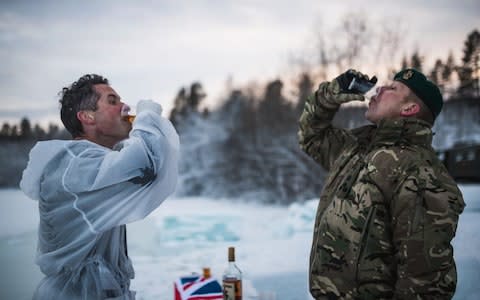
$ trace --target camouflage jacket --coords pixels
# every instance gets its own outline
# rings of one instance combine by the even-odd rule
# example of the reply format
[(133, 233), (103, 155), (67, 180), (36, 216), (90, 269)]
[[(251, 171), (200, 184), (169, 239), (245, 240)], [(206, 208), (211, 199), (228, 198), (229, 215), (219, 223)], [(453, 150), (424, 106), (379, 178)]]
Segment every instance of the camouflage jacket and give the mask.
[(451, 299), (456, 289), (456, 272), (451, 241), (455, 234), (458, 218), (465, 205), (460, 191), (431, 147), (432, 133), (430, 125), (422, 120), (411, 118), (403, 118), (382, 121), (377, 126), (371, 125), (352, 130), (346, 130), (333, 127), (331, 122), (338, 108), (325, 99), (324, 86), (320, 85), (320, 91), (308, 98), (300, 120), (299, 142), (302, 149), (330, 173), (321, 195), (316, 218), (310, 260), (310, 292), (317, 299)]

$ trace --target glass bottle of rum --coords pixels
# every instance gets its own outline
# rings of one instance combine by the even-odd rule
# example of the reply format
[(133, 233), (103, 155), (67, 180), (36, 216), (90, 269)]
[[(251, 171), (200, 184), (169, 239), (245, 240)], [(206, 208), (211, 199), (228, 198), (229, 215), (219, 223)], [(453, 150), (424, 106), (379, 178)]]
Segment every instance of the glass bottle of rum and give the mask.
[(240, 269), (236, 266), (235, 261), (235, 247), (228, 247), (228, 266), (223, 275), (223, 291), (224, 295), (223, 300), (242, 300), (242, 275)]

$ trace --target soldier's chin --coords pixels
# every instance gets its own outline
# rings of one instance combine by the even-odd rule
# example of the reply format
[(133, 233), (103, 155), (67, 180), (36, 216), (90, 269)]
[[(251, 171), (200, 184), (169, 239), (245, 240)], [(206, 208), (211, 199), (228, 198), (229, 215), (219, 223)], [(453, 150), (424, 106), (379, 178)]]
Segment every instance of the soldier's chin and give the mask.
[(370, 119), (370, 115), (369, 110), (367, 110), (364, 115), (365, 119), (367, 119), (368, 121), (372, 121)]
[(367, 110), (365, 114), (365, 118), (369, 121), (373, 123), (376, 123), (377, 121), (375, 117), (374, 117), (372, 112), (369, 110)]

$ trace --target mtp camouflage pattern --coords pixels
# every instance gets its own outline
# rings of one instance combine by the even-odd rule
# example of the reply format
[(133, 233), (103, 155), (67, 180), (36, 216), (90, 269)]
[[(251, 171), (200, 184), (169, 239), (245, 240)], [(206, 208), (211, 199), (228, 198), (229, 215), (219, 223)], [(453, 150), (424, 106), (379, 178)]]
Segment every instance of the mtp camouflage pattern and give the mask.
[(451, 241), (455, 234), (458, 218), (465, 205), (461, 193), (443, 165), (437, 158), (431, 146), (432, 136), (431, 126), (426, 122), (413, 118), (401, 118), (382, 121), (378, 124), (351, 130), (346, 130), (333, 127), (331, 122), (341, 102), (331, 98), (330, 83), (326, 82), (321, 84), (318, 91), (307, 100), (300, 121), (299, 141), (302, 149), (330, 173), (322, 191), (316, 217), (310, 261), (310, 292), (316, 299), (449, 299), (454, 295), (456, 284), (456, 272)]

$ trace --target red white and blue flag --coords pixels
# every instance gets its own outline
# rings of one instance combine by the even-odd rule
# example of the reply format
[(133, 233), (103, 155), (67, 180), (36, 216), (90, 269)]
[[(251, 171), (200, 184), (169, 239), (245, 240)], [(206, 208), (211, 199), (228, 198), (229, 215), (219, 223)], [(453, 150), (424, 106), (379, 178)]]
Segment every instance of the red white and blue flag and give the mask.
[(174, 282), (175, 300), (219, 300), (223, 299), (223, 292), (222, 287), (218, 281), (212, 277), (206, 278), (202, 276), (194, 274), (194, 275), (181, 277)]

